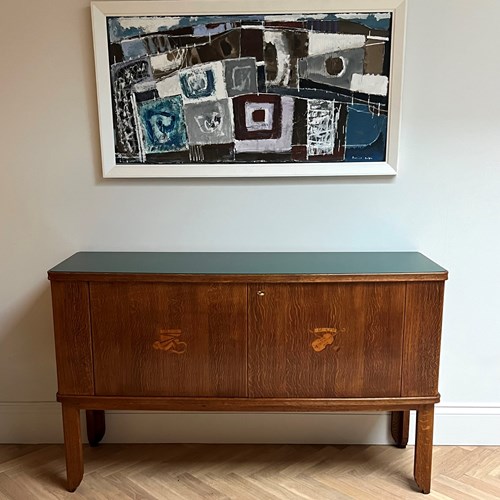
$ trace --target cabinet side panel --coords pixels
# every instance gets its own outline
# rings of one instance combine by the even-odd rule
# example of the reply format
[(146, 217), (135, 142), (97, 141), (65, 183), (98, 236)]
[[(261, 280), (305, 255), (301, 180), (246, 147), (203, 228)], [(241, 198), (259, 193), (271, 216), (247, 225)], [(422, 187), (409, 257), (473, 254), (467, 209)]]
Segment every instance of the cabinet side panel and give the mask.
[(403, 358), (402, 396), (435, 396), (438, 392), (438, 384), (440, 349), (444, 288), (444, 282), (425, 282), (423, 283), (407, 283), (407, 290)]
[(58, 390), (60, 394), (93, 395), (94, 391), (92, 351), (90, 320), (89, 295), (88, 282), (51, 282), (55, 342), (58, 383)]

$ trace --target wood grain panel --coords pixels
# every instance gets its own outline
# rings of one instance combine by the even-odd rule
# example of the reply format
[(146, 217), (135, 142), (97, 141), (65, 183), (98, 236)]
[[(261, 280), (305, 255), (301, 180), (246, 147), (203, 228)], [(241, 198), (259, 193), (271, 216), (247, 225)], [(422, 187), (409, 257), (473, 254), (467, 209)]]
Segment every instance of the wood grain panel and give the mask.
[(107, 283), (91, 283), (91, 292), (93, 336), (95, 359), (96, 395), (157, 396), (226, 396), (231, 397), (246, 396), (246, 286), (242, 285)]
[[(249, 285), (249, 397), (379, 397), (400, 396), (402, 338), (405, 291), (405, 284), (268, 284), (260, 286)], [(317, 353), (311, 344), (328, 329), (335, 329), (333, 342)]]
[(62, 394), (90, 395), (94, 393), (91, 335), (90, 324), (89, 294), (88, 283), (82, 282), (51, 282), (55, 342), (58, 383), (58, 391)]
[(439, 360), (440, 352), (441, 328), (444, 292), (444, 282), (425, 282), (421, 283), (408, 283), (407, 289), (403, 360), (402, 396), (432, 396), (438, 393)]

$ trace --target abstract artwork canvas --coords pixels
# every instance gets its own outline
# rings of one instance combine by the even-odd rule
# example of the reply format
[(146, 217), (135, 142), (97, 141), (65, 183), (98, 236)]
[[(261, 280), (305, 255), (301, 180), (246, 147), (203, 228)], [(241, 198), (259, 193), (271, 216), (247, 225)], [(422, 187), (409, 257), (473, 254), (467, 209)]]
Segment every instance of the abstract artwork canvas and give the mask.
[[(334, 11), (327, 10), (292, 13), (285, 9), (271, 13), (196, 13), (196, 2), (187, 3), (194, 12), (188, 13), (182, 2), (166, 2), (165, 12), (180, 10), (174, 14), (103, 14), (104, 2), (95, 2), (94, 35), (100, 34), (101, 43), (95, 45), (98, 80), (100, 75), (108, 87), (104, 96), (100, 95), (101, 135), (104, 162), (132, 175), (156, 176), (247, 175), (319, 175), (340, 166), (339, 173), (358, 175), (361, 169), (370, 174), (382, 173), (376, 167), (389, 164), (390, 112), (394, 74), (393, 65), (395, 9)], [(126, 2), (129, 13), (137, 2)], [(203, 2), (204, 9), (207, 5), (217, 6), (219, 2)], [(98, 13), (101, 19), (99, 32), (96, 28)], [(141, 2), (140, 10), (149, 3)]]

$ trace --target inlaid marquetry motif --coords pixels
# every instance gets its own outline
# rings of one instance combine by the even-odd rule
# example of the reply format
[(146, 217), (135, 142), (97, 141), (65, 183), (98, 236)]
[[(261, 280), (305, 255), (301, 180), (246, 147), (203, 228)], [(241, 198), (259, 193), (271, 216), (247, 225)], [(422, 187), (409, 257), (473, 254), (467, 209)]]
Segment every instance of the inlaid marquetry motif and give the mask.
[[(316, 328), (311, 332), (317, 337), (311, 344), (315, 352), (321, 352), (329, 346), (333, 344), (336, 336), (340, 332), (335, 328), (324, 327), (320, 328)], [(338, 345), (331, 348), (335, 351), (337, 351), (341, 348)]]
[(180, 329), (162, 329), (159, 331), (160, 335), (160, 339), (156, 341), (152, 344), (154, 349), (161, 350), (176, 354), (182, 354), (186, 352), (187, 348), (187, 343), (179, 339), (182, 333)]

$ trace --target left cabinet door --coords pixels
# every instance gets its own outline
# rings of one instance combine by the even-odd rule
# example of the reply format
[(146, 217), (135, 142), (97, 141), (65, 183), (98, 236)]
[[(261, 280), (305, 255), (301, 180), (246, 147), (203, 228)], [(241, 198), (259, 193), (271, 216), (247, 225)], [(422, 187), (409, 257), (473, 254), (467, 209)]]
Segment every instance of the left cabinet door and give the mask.
[(156, 396), (187, 397), (247, 397), (246, 369), (247, 350), (247, 296), (246, 285), (233, 284), (131, 283), (90, 283), (90, 294), (96, 395)]

